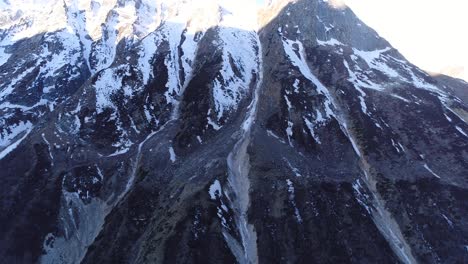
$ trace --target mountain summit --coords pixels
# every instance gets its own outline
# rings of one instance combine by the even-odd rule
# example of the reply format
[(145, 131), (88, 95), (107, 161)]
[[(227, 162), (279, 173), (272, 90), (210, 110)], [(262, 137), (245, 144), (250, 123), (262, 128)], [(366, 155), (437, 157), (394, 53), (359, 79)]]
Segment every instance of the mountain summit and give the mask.
[(0, 202), (0, 263), (464, 263), (468, 258), (468, 122), (467, 83), (448, 77), (434, 78), (407, 61), (402, 55), (338, 1), (310, 0), (275, 0), (260, 5), (254, 0), (24, 0), (20, 1), (0, 0)]

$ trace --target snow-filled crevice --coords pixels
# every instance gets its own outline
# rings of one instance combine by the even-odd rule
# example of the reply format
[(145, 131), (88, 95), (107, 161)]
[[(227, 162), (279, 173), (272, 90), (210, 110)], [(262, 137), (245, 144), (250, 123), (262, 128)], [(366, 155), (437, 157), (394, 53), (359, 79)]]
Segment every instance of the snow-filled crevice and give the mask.
[(254, 59), (257, 53), (254, 47), (256, 42), (256, 36), (254, 31), (246, 31), (235, 28), (223, 27), (218, 27), (218, 37), (217, 48), (222, 49), (222, 64), (219, 73), (213, 81), (212, 86), (213, 95), (216, 118), (214, 121), (217, 125), (222, 126), (223, 119), (231, 112), (236, 110), (240, 102), (248, 92), (251, 81), (252, 82), (257, 66)]
[[(204, 34), (204, 31), (198, 33), (198, 40), (188, 32), (189, 27), (188, 22), (182, 23), (163, 22), (161, 26), (154, 32), (143, 39), (140, 43), (138, 64), (142, 74), (143, 84), (147, 84), (152, 79), (156, 77), (153, 73), (153, 63), (158, 56), (164, 56), (164, 64), (167, 70), (168, 79), (166, 85), (166, 90), (164, 94), (167, 103), (173, 105), (172, 118), (176, 118), (179, 114), (181, 100), (186, 87), (192, 77), (193, 68), (198, 48), (198, 41)], [(168, 44), (168, 50), (167, 54), (158, 53), (158, 49), (163, 44)], [(177, 17), (180, 20), (189, 19), (186, 17)]]
[[(321, 144), (321, 141), (318, 135), (317, 130), (319, 127), (324, 125), (330, 121), (336, 115), (334, 111), (336, 108), (334, 105), (331, 94), (328, 90), (313, 73), (307, 64), (305, 52), (302, 43), (298, 40), (293, 41), (282, 36), (282, 33), (280, 33), (284, 50), (286, 54), (293, 66), (297, 67), (301, 74), (316, 87), (317, 93), (324, 97), (322, 105), (324, 115), (321, 109), (317, 109), (313, 119), (309, 114), (309, 117), (304, 116), (303, 120), (311, 136), (317, 144)], [(289, 142), (292, 135), (292, 124), (289, 120), (287, 132)], [(295, 90), (297, 90), (298, 83), (297, 80), (294, 84)]]

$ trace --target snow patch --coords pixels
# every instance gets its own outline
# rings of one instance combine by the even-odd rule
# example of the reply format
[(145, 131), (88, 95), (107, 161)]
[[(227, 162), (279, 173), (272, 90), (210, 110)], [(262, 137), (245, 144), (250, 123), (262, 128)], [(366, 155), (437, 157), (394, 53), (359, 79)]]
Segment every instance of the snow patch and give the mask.
[(0, 66), (1, 66), (6, 63), (9, 59), (11, 55), (12, 54), (5, 53), (5, 47), (0, 47)]
[(224, 203), (222, 199), (221, 199), (223, 195), (221, 186), (220, 182), (216, 179), (209, 188), (209, 193), (211, 200), (219, 200), (220, 204), (217, 208), (217, 215), (220, 220), (223, 227), (227, 229), (229, 229), (228, 223), (225, 218), (223, 214), (225, 213), (223, 212), (228, 212), (228, 208)]
[(449, 225), (449, 226), (453, 228), (453, 222), (444, 214), (442, 214), (442, 216), (446, 221)]
[(122, 148), (109, 155), (106, 157), (113, 157), (125, 154), (126, 153), (131, 149), (129, 148)]
[(293, 85), (294, 89), (295, 94), (296, 93), (299, 93), (299, 87), (300, 81), (297, 79), (296, 79)]
[(407, 99), (395, 94), (391, 94), (391, 96), (403, 101), (407, 103), (411, 103), (412, 102)]
[(243, 31), (236, 28), (221, 28), (218, 30), (219, 42), (219, 46), (222, 50), (222, 68), (213, 83), (213, 96), (215, 103), (215, 107), (218, 121), (229, 111), (237, 109), (238, 102), (246, 95), (253, 78), (257, 71), (257, 61), (252, 58), (257, 58), (256, 49), (256, 34), (252, 31)]
[(356, 196), (356, 199), (361, 206), (365, 208), (369, 215), (371, 215), (371, 209), (369, 205), (370, 196), (366, 193), (365, 192), (363, 187), (359, 179), (357, 179), (352, 185), (353, 188)]
[(304, 49), (302, 44), (299, 40), (294, 41), (283, 37), (282, 39), (283, 47), (292, 64), (297, 67), (304, 77), (305, 77), (315, 85), (317, 89), (317, 92), (325, 96), (326, 99), (324, 103), (325, 113), (326, 119), (336, 115), (332, 110), (332, 98), (328, 90), (319, 80), (312, 72), (307, 63), (305, 54)]
[(279, 137), (270, 130), (267, 130), (268, 137), (269, 136), (270, 136), (276, 139), (282, 143), (285, 144), (287, 143), (285, 142)]
[(292, 106), (291, 102), (290, 102), (288, 97), (286, 96), (288, 95), (284, 95), (284, 98), (288, 107), (288, 110), (292, 109)]
[(123, 76), (119, 74), (119, 70), (124, 70), (128, 73), (129, 67), (128, 65), (124, 65), (114, 69), (108, 69), (101, 71), (99, 76), (94, 86), (96, 95), (96, 110), (98, 114), (104, 111), (105, 108), (111, 108), (116, 109), (116, 107), (112, 101), (112, 95), (116, 92), (121, 89)]
[(288, 165), (291, 170), (292, 170), (296, 177), (302, 177), (302, 175), (300, 173), (299, 169), (294, 167), (289, 161), (290, 160), (284, 159)]
[(458, 126), (455, 126), (455, 127), (460, 133), (466, 137), (468, 137), (468, 136), (463, 130), (463, 129)]
[(321, 144), (321, 142), (318, 136), (315, 132), (314, 126), (316, 126), (313, 123), (306, 118), (304, 117), (303, 119), (306, 124), (307, 127), (311, 135), (318, 144)]
[(302, 223), (303, 221), (299, 211), (296, 204), (295, 197), (295, 190), (292, 181), (289, 179), (287, 179), (286, 182), (288, 186), (289, 200), (294, 209), (294, 214), (296, 219), (298, 223)]
[(344, 60), (344, 65), (347, 69), (349, 76), (348, 81), (349, 81), (359, 87), (377, 90), (382, 92), (382, 90), (379, 85), (376, 84), (371, 81), (366, 75), (361, 72), (359, 67), (356, 72), (351, 68), (346, 60)]
[(51, 146), (49, 142), (46, 138), (44, 133), (41, 134), (41, 135), (45, 143), (47, 144), (48, 148), (49, 156), (51, 160), (51, 166), (55, 165), (54, 164), (54, 159), (53, 157), (52, 150)]
[(24, 71), (14, 79), (12, 80), (8, 83), (0, 84), (0, 100), (2, 100), (7, 96), (13, 92), (14, 88), (19, 81), (20, 81), (33, 71), (35, 68), (36, 67), (32, 67)]
[(213, 121), (209, 115), (207, 118), (208, 125), (212, 126), (213, 129), (216, 130), (216, 131), (221, 129), (221, 126), (220, 126)]
[(444, 114), (445, 118), (450, 122), (452, 122), (452, 120), (448, 115)]
[(404, 152), (404, 149), (402, 145), (398, 142), (397, 143), (393, 140), (395, 139), (391, 139), (392, 144), (396, 151), (399, 153), (402, 151)]
[(24, 122), (24, 121), (17, 124), (11, 125), (12, 126), (2, 128), (1, 132), (0, 133), (0, 148), (5, 147), (11, 144), (11, 143), (19, 134), (23, 133), (32, 129), (32, 125), (33, 124), (28, 121)]
[(174, 150), (172, 146), (169, 148), (170, 159), (173, 164), (176, 160), (176, 155)]
[(431, 174), (440, 179), (441, 177), (437, 174), (431, 169), (429, 167), (426, 163), (423, 165), (425, 169), (431, 173)]
[(288, 121), (288, 127), (286, 128), (286, 132), (288, 139), (289, 145), (292, 147), (293, 146), (291, 142), (291, 139), (293, 135), (293, 131), (292, 129), (294, 124), (292, 123), (294, 122)]
[(392, 49), (389, 47), (386, 48), (381, 50), (369, 51), (364, 51), (353, 48), (353, 52), (367, 63), (368, 66), (385, 74), (390, 77), (394, 78), (398, 78), (400, 76), (395, 70), (391, 68), (385, 63), (387, 59), (386, 58), (386, 57), (382, 54)]
[(217, 180), (215, 180), (209, 188), (209, 194), (212, 200), (215, 200), (222, 196), (222, 190), (220, 182)]
[(0, 160), (2, 159), (19, 146), (20, 143), (28, 136), (32, 129), (32, 126), (31, 128), (27, 129), (23, 136), (15, 142), (11, 144), (0, 152)]
[(360, 96), (358, 96), (359, 99), (362, 112), (367, 115), (370, 116), (371, 114), (368, 110), (367, 106), (365, 102), (366, 93), (360, 88), (357, 86), (355, 86), (356, 90), (360, 93)]
[(318, 40), (317, 41), (319, 45), (330, 46), (344, 46), (346, 45), (337, 40), (333, 38), (329, 39), (331, 40), (324, 41)]

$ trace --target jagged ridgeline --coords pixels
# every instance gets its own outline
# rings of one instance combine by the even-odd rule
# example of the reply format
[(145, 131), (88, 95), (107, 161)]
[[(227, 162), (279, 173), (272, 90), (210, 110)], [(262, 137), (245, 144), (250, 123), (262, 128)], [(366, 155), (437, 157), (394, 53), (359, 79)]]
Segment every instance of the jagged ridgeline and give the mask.
[(0, 0), (0, 263), (380, 263), (466, 263), (468, 259), (468, 83), (445, 76), (430, 76), (409, 62), (384, 39), (358, 19), (349, 8), (334, 1), (312, 0), (287, 1), (217, 0), (20, 0)]

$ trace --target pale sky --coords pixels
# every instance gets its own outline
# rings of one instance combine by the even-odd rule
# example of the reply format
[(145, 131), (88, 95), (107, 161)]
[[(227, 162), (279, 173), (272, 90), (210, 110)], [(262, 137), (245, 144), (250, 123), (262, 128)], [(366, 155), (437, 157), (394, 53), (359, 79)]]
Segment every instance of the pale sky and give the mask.
[(409, 60), (421, 68), (434, 72), (441, 72), (447, 67), (457, 67), (460, 72), (452, 71), (452, 75), (468, 80), (468, 0), (345, 0), (346, 4), (368, 25), (376, 30), (381, 36), (385, 38)]

